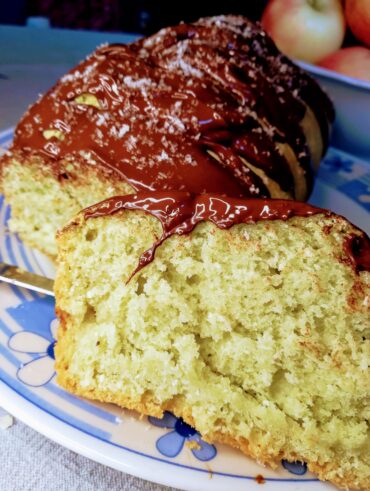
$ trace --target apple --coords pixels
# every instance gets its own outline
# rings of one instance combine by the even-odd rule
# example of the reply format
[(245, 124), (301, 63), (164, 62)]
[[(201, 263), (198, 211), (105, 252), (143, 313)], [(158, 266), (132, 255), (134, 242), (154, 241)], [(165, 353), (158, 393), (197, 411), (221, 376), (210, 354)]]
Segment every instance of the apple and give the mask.
[(360, 46), (355, 46), (341, 49), (321, 60), (318, 65), (327, 69), (335, 71), (354, 78), (365, 80), (370, 82), (370, 49)]
[(280, 50), (287, 56), (309, 62), (314, 63), (333, 52), (339, 49), (342, 44), (345, 33), (345, 19), (341, 0), (270, 0), (262, 16), (262, 25), (272, 38)]
[(360, 41), (369, 47), (370, 47), (370, 0), (346, 0), (345, 7), (345, 11), (346, 19), (351, 30), (355, 37)]

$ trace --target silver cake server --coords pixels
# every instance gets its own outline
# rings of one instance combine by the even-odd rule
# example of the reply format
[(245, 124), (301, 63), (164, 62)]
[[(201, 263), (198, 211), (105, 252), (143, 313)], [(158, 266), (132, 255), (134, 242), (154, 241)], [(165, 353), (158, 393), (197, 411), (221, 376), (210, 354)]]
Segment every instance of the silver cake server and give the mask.
[(8, 283), (47, 295), (54, 296), (53, 287), (54, 282), (50, 279), (24, 270), (15, 266), (9, 265), (5, 263), (0, 262), (0, 281)]

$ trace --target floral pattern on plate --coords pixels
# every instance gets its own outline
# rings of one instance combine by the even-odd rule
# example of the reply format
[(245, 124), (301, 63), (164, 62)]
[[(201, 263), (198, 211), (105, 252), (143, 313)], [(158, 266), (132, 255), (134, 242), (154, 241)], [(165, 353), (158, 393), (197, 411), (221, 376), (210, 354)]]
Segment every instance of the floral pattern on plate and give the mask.
[(176, 457), (181, 451), (186, 443), (193, 454), (198, 460), (205, 461), (210, 461), (216, 456), (217, 452), (216, 447), (202, 440), (200, 434), (193, 428), (185, 422), (182, 418), (178, 418), (168, 412), (165, 412), (163, 418), (159, 419), (160, 418), (148, 417), (149, 421), (155, 426), (172, 430), (159, 438), (156, 443), (156, 447), (162, 455), (172, 458)]
[(54, 355), (54, 350), (56, 334), (58, 323), (58, 319), (53, 319), (49, 325), (50, 334), (45, 337), (32, 331), (26, 330), (15, 333), (9, 338), (8, 347), (12, 350), (21, 353), (25, 353), (31, 355), (38, 355), (33, 359), (20, 367), (17, 372), (17, 378), (23, 383), (30, 386), (37, 387), (45, 385), (51, 381), (55, 374), (54, 365), (55, 356)]

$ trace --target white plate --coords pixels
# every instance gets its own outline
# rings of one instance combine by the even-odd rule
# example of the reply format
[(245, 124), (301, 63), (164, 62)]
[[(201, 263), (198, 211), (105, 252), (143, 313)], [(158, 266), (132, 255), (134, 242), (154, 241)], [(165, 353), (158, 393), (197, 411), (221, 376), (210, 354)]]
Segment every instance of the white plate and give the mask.
[[(334, 487), (321, 483), (300, 464), (282, 466), (276, 471), (261, 467), (237, 451), (222, 445), (212, 446), (203, 442), (200, 436), (189, 427), (169, 414), (162, 420), (140, 418), (135, 414), (111, 405), (94, 403), (68, 394), (55, 383), (53, 363), (53, 338), (56, 326), (53, 299), (3, 284), (0, 287), (0, 405), (33, 428), (68, 448), (99, 462), (145, 479), (187, 490), (217, 491), (262, 489), (255, 478), (262, 475), (266, 483), (262, 486), (265, 491), (328, 491)], [(332, 149), (322, 165), (311, 201), (320, 206), (329, 207), (345, 216), (369, 232), (370, 190), (370, 165)], [(53, 276), (53, 268), (49, 261), (39, 253), (24, 246), (17, 237), (7, 232), (7, 221), (11, 211), (0, 196), (0, 261), (17, 264), (31, 271), (49, 276)], [(0, 134), (0, 145), (5, 147), (11, 142), (12, 130)], [(188, 442), (195, 439), (200, 443), (200, 450), (192, 450)]]

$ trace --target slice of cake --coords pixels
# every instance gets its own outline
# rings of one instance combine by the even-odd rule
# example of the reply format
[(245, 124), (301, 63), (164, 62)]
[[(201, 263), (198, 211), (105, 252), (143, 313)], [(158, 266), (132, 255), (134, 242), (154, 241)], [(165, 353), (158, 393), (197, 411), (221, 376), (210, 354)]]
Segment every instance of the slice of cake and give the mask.
[(112, 196), (143, 190), (182, 190), (196, 193), (215, 192), (237, 197), (267, 197), (306, 200), (312, 188), (313, 172), (327, 148), (329, 128), (333, 119), (332, 105), (317, 83), (281, 54), (263, 31), (243, 17), (223, 16), (199, 20), (196, 24), (183, 24), (162, 30), (156, 35), (129, 45), (103, 46), (58, 81), (56, 85), (31, 106), (17, 126), (12, 149), (0, 161), (0, 187), (12, 209), (11, 229), (20, 234), (23, 240), (52, 256), (56, 255), (55, 232), (82, 208)]
[(58, 315), (61, 321), (56, 348), (56, 367), (59, 384), (75, 394), (137, 410), (144, 414), (160, 417), (165, 410), (171, 411), (196, 428), (208, 442), (227, 442), (264, 464), (274, 467), (281, 459), (305, 461), (318, 476), (341, 486), (370, 491), (370, 340), (369, 305), (370, 283), (370, 242), (366, 235), (343, 218), (327, 211), (294, 201), (226, 198), (212, 194), (195, 196), (184, 193), (157, 192), (112, 198), (83, 211), (58, 234), (59, 264), (55, 289)]

